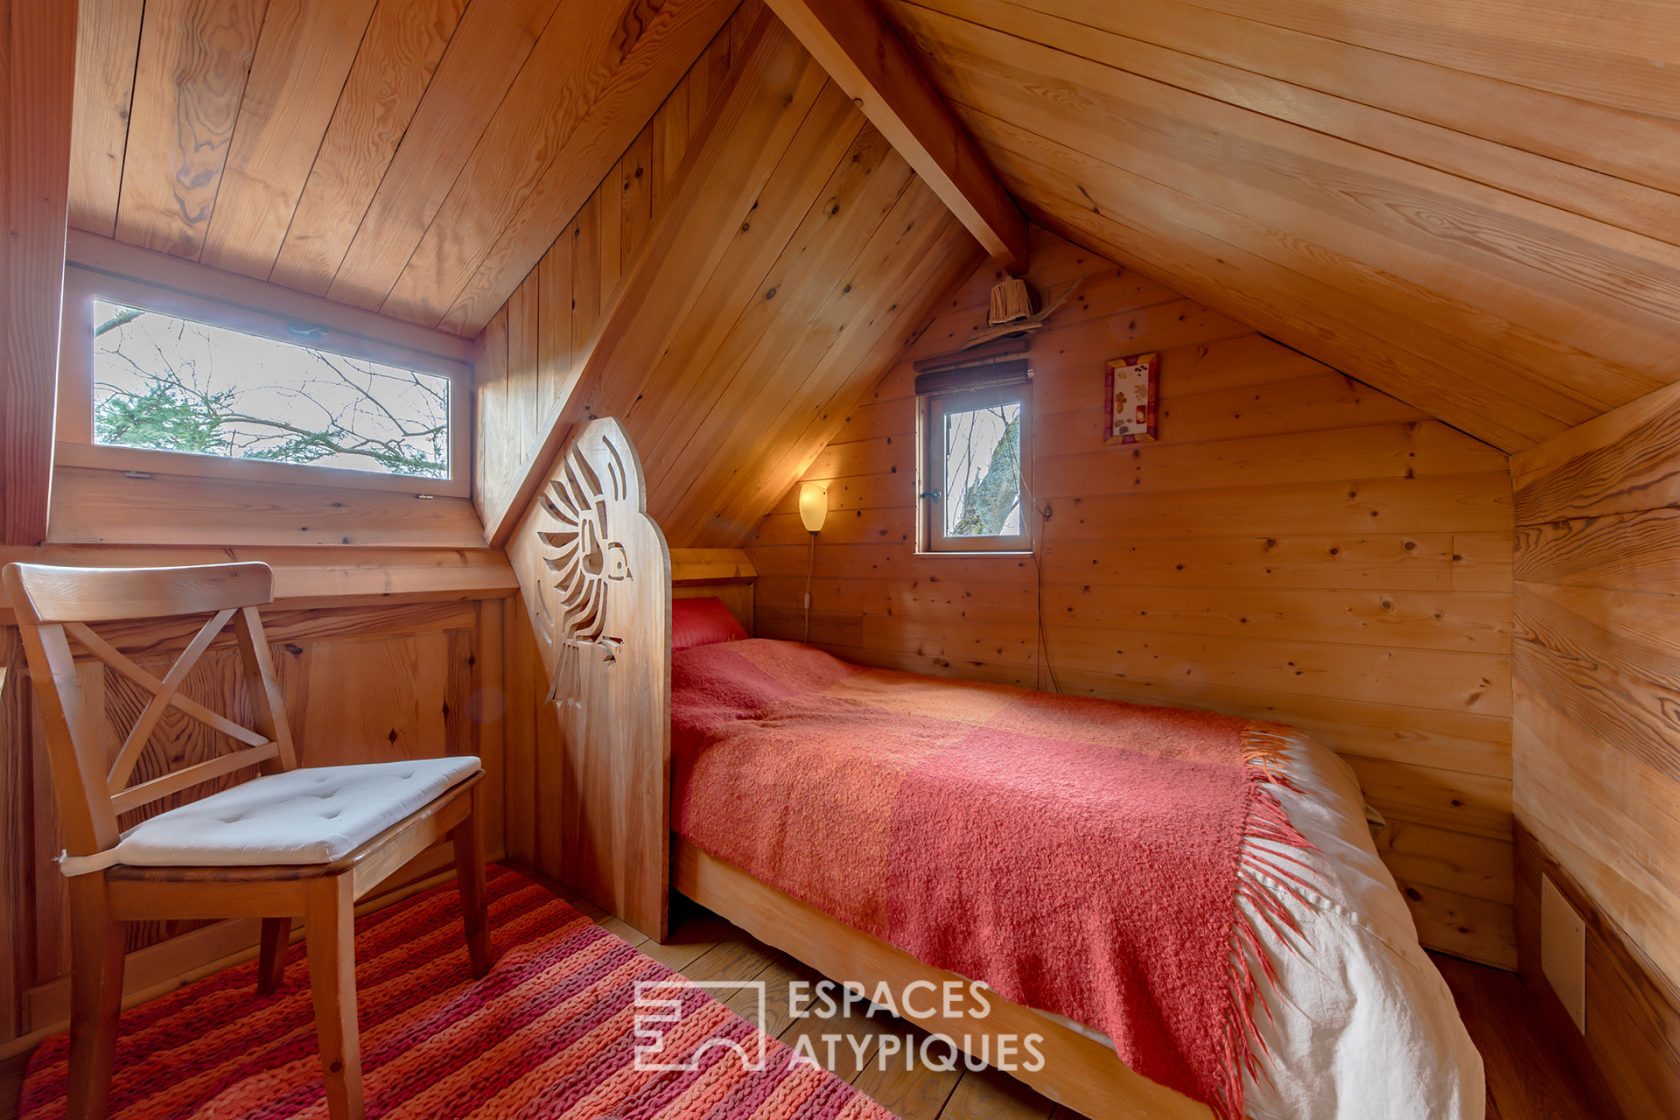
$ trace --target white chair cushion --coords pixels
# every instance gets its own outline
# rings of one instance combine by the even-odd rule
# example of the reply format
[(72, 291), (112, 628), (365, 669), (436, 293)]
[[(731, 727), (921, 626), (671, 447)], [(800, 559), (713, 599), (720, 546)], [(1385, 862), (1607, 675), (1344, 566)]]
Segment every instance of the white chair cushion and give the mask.
[(131, 828), (108, 854), (110, 862), (132, 866), (246, 866), (330, 863), (341, 858), (480, 770), (480, 760), (470, 755), (387, 763), (306, 768), (260, 777), (155, 816)]

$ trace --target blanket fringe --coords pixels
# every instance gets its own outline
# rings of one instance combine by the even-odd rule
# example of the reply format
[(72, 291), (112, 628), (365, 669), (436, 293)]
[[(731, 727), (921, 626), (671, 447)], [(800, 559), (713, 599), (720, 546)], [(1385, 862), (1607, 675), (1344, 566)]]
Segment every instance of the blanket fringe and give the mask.
[(1271, 1055), (1258, 1026), (1257, 1014), (1273, 1017), (1267, 993), (1278, 982), (1275, 969), (1263, 946), (1263, 933), (1297, 953), (1302, 934), (1298, 924), (1279, 896), (1279, 890), (1305, 905), (1305, 892), (1316, 888), (1310, 864), (1295, 854), (1311, 851), (1313, 846), (1295, 829), (1277, 796), (1278, 788), (1296, 790), (1287, 772), (1287, 752), (1293, 741), (1288, 729), (1272, 724), (1253, 724), (1242, 731), (1241, 745), (1251, 787), (1238, 857), (1226, 975), (1224, 1027), (1220, 1041), (1225, 1075), (1215, 1107), (1222, 1120), (1241, 1120), (1245, 1113), (1245, 1077), (1258, 1081), (1267, 1075), (1263, 1061)]

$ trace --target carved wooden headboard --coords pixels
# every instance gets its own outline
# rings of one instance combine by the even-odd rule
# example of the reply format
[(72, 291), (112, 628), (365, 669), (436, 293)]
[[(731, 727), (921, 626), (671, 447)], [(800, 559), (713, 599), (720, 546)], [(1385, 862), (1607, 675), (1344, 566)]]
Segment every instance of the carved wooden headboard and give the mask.
[(636, 452), (618, 421), (604, 417), (578, 427), (507, 545), (550, 683), (540, 718), (556, 720), (559, 734), (539, 735), (539, 751), (557, 752), (565, 779), (559, 804), (539, 804), (540, 827), (559, 828), (562, 877), (570, 886), (648, 935), (663, 940), (666, 932), (669, 864), (671, 558), (661, 529), (646, 513), (644, 474)]

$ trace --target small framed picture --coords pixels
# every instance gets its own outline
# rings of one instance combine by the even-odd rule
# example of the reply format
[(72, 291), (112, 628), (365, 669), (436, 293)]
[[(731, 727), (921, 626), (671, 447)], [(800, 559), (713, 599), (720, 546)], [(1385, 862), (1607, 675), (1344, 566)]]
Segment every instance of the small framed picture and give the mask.
[(1105, 443), (1130, 444), (1155, 441), (1157, 437), (1157, 385), (1160, 353), (1153, 352), (1109, 361), (1105, 380), (1106, 388), (1107, 418), (1105, 422)]

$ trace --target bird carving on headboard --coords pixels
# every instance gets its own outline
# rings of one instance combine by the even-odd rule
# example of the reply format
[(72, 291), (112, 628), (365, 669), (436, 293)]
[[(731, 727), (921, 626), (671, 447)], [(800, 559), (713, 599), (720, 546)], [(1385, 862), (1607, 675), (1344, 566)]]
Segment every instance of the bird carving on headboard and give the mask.
[(544, 557), (545, 566), (554, 574), (554, 586), (559, 594), (560, 617), (551, 620), (559, 655), (558, 669), (548, 697), (576, 703), (580, 658), (591, 655), (611, 664), (621, 640), (606, 633), (610, 586), (633, 578), (624, 544), (614, 539), (609, 518), (610, 502), (622, 502), (627, 494), (627, 475), (618, 449), (608, 442), (607, 485), (575, 443), (541, 497), (540, 505), (555, 527), (538, 531), (538, 537), (550, 550)]

